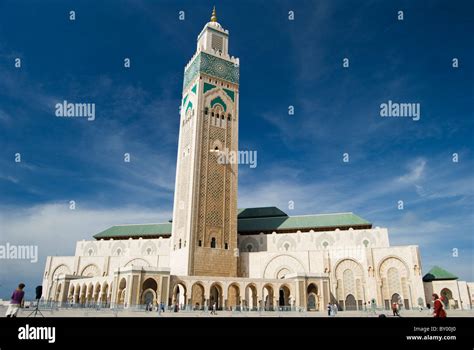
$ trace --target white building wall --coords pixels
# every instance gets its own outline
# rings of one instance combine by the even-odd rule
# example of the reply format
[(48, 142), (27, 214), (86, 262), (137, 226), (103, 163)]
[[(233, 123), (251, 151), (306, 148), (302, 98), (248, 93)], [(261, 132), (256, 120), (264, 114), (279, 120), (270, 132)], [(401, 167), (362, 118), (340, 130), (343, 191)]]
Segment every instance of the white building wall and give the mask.
[(471, 309), (471, 303), (468, 286), (466, 281), (458, 281), (458, 286), (460, 298), (461, 303), (460, 308), (467, 310)]

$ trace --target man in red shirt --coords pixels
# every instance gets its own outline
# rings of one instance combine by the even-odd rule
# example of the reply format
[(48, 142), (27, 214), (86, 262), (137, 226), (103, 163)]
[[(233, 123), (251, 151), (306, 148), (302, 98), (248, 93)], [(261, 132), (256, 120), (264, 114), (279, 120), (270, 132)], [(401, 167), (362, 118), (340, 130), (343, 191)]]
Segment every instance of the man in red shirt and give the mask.
[(433, 314), (434, 317), (437, 318), (445, 318), (446, 316), (446, 312), (444, 309), (444, 305), (442, 301), (441, 301), (439, 297), (435, 292), (432, 296), (432, 298), (434, 302), (433, 309), (434, 309)]

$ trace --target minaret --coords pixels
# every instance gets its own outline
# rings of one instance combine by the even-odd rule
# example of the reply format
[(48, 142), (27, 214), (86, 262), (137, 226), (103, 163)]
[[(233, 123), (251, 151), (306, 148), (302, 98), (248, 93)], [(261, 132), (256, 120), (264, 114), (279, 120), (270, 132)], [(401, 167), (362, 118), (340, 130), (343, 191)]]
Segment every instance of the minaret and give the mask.
[(239, 60), (229, 55), (228, 51), (229, 33), (217, 21), (217, 15), (214, 7), (211, 18), (198, 36), (196, 52), (185, 68), (180, 117), (180, 125), (170, 258), (171, 275), (219, 276), (237, 276), (237, 190), (238, 168), (237, 164), (223, 163), (222, 154), (231, 154), (238, 151)]

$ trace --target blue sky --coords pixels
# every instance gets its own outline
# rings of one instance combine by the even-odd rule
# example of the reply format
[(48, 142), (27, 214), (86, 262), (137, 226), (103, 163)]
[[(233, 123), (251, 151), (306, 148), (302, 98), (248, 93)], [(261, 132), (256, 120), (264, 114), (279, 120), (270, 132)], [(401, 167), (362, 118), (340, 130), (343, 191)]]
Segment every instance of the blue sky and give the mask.
[[(420, 244), (424, 274), (436, 263), (464, 279), (473, 281), (474, 165), (473, 157), (474, 127), (473, 45), (469, 38), (474, 30), (471, 1), (364, 1), (246, 1), (7, 1), (0, 2), (0, 244), (38, 244), (40, 259), (35, 265), (24, 261), (1, 261), (0, 297), (6, 297), (20, 280), (27, 283), (30, 293), (41, 280), (46, 255), (73, 255), (76, 240), (86, 239), (113, 224), (166, 221), (171, 219), (183, 68), (195, 51), (196, 39), (216, 4), (219, 22), (230, 31), (230, 54), (240, 58), (240, 149), (258, 151), (258, 167), (239, 167), (239, 207), (277, 205), (291, 215), (352, 211), (379, 226), (389, 228), (391, 244)], [(96, 120), (56, 118), (54, 104), (63, 101), (96, 103)], [(421, 103), (421, 120), (379, 117), (379, 105), (388, 101)], [(131, 58), (131, 69), (122, 67), (125, 56)], [(131, 153), (131, 163), (123, 163), (123, 153)], [(13, 66), (17, 56), (23, 61), (20, 70)], [(341, 66), (344, 57), (351, 59), (349, 69)], [(69, 10), (76, 10), (76, 21), (69, 21)], [(14, 153), (21, 153), (22, 163), (14, 163)], [(452, 68), (452, 58), (459, 58), (459, 69)], [(398, 10), (404, 10), (404, 21), (397, 21)], [(288, 21), (288, 10), (295, 12), (295, 21)], [(452, 153), (459, 153), (459, 163), (452, 163)], [(69, 200), (76, 201), (76, 211), (69, 210)], [(178, 11), (185, 11), (185, 21), (178, 20)], [(295, 106), (295, 115), (288, 115), (289, 105)], [(397, 201), (404, 200), (404, 210), (398, 210)], [(288, 201), (294, 201), (295, 209), (288, 210)], [(341, 161), (347, 151), (350, 163)], [(458, 256), (453, 258), (452, 249), (458, 248)]]

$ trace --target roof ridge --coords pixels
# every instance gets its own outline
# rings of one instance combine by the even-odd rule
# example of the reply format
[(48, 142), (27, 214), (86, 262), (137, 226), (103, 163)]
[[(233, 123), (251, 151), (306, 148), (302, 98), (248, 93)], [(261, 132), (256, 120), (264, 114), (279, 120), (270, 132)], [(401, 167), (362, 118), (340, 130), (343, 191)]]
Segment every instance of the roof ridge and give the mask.
[(336, 213), (330, 213), (312, 214), (305, 214), (289, 216), (289, 217), (293, 217), (310, 216), (326, 216), (333, 215), (348, 214), (357, 215), (352, 212), (338, 212)]
[(130, 224), (121, 224), (110, 226), (113, 227), (126, 226), (130, 226), (147, 225), (158, 225), (167, 224), (171, 224), (170, 222), (166, 222), (164, 223), (146, 223)]

